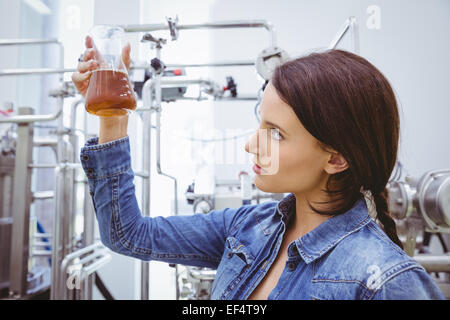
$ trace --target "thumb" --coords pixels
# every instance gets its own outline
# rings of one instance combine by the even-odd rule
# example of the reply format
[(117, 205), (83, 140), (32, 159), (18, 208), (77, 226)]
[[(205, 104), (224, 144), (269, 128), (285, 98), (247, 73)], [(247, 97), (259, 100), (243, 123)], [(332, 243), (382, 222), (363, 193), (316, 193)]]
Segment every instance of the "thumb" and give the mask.
[(129, 69), (131, 60), (130, 57), (131, 46), (130, 43), (128, 43), (123, 47), (122, 52), (122, 59), (124, 63), (128, 71)]

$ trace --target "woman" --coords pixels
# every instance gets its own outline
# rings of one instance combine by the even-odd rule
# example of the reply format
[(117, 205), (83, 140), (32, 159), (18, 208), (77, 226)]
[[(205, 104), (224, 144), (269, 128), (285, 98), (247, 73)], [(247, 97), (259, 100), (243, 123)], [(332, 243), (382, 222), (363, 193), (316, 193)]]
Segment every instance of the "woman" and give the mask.
[[(89, 140), (81, 151), (81, 161), (87, 176), (99, 224), (102, 242), (113, 251), (144, 260), (155, 260), (217, 269), (211, 299), (444, 299), (442, 293), (423, 268), (405, 253), (397, 236), (395, 224), (388, 212), (386, 185), (396, 162), (399, 134), (399, 118), (395, 96), (388, 81), (375, 67), (362, 57), (340, 50), (329, 50), (290, 61), (277, 68), (265, 89), (260, 109), (261, 126), (244, 148), (255, 156), (255, 185), (265, 192), (290, 193), (282, 200), (188, 216), (142, 217), (135, 196), (127, 130), (127, 117), (101, 118), (99, 137)], [(92, 40), (88, 37), (86, 43), (87, 49), (72, 79), (83, 96), (89, 83), (90, 71), (98, 67), (93, 58)], [(123, 60), (129, 65), (130, 46), (123, 49)], [(373, 200), (376, 210), (367, 205), (363, 193)]]

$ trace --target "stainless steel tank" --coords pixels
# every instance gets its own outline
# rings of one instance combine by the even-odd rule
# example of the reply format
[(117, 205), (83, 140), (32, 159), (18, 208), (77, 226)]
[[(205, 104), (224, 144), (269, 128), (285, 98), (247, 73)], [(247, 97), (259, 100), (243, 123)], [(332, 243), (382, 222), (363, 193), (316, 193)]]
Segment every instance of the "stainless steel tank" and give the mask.
[(12, 199), (13, 181), (14, 163), (15, 159), (12, 154), (6, 155), (0, 153), (0, 290), (6, 288), (9, 282), (10, 255), (11, 243), (12, 221)]

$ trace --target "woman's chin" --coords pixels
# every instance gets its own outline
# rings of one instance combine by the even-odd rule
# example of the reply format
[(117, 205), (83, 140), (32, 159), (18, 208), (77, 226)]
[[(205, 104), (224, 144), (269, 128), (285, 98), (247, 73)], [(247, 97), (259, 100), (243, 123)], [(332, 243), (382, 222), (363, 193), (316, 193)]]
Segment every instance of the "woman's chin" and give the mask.
[(263, 180), (269, 176), (261, 175), (255, 175), (254, 181), (255, 187), (264, 192), (271, 193), (273, 193), (271, 186), (267, 183), (268, 182)]

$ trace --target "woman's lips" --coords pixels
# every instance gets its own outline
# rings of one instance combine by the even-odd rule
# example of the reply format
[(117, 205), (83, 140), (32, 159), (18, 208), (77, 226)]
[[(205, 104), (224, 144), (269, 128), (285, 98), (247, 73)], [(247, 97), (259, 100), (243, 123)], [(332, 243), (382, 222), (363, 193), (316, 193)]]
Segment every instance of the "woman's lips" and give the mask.
[(255, 163), (253, 167), (253, 171), (257, 174), (259, 175), (266, 172), (260, 167), (260, 166)]

